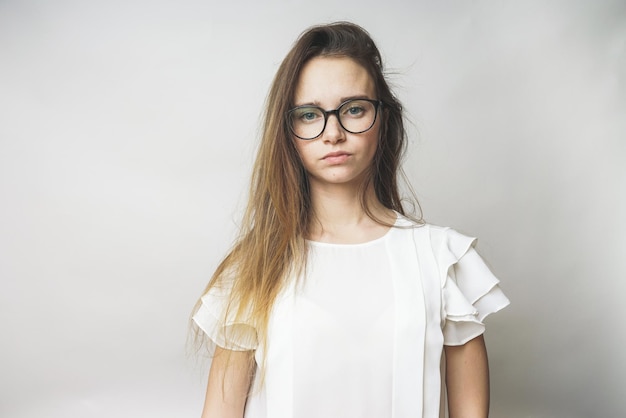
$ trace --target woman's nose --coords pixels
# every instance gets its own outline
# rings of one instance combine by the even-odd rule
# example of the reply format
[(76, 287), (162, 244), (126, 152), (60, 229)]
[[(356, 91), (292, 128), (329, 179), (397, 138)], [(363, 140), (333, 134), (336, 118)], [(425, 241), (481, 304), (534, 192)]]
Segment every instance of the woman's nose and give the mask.
[(333, 114), (329, 115), (323, 135), (324, 141), (331, 143), (336, 143), (345, 140), (345, 131), (339, 122), (337, 115)]

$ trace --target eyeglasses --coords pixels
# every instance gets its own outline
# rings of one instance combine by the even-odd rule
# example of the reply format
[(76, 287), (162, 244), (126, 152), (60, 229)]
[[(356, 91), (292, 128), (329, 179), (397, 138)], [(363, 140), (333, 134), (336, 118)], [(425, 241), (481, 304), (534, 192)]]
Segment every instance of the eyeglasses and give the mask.
[(315, 139), (321, 135), (326, 127), (329, 115), (334, 114), (337, 118), (341, 127), (349, 133), (358, 134), (363, 133), (371, 129), (375, 122), (377, 117), (378, 110), (382, 105), (382, 101), (369, 99), (351, 99), (344, 102), (336, 109), (327, 111), (317, 106), (307, 105), (299, 106), (292, 109), (287, 112), (288, 123), (291, 131), (296, 137), (305, 140), (310, 140)]

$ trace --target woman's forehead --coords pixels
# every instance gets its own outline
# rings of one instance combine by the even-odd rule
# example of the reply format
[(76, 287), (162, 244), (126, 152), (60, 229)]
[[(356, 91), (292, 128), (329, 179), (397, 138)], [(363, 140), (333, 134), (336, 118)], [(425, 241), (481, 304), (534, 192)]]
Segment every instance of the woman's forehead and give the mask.
[(350, 98), (374, 98), (375, 92), (374, 82), (366, 69), (351, 57), (315, 57), (304, 65), (299, 75), (294, 94), (294, 102), (296, 106), (307, 104), (312, 104), (323, 107), (333, 107)]

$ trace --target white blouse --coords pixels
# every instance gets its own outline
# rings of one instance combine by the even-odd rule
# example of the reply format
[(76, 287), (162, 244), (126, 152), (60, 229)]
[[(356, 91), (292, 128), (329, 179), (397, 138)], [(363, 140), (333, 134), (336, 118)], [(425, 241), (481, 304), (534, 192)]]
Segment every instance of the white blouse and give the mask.
[[(441, 366), (443, 345), (461, 345), (484, 332), (483, 318), (510, 303), (498, 286), (497, 280), (474, 249), (475, 239), (464, 236), (451, 229), (427, 225), (416, 225), (402, 216), (395, 224), (382, 238), (361, 244), (336, 244), (309, 242), (309, 253), (305, 275), (292, 282), (276, 300), (270, 319), (266, 349), (264, 382), (258, 369), (246, 406), (245, 418), (316, 418), (323, 417), (404, 418), (415, 417), (434, 418), (443, 416)], [(201, 298), (203, 302), (193, 320), (217, 345), (234, 350), (256, 349), (257, 364), (262, 364), (264, 354), (257, 341), (253, 326), (245, 322), (237, 323), (223, 314), (228, 288), (214, 288)]]

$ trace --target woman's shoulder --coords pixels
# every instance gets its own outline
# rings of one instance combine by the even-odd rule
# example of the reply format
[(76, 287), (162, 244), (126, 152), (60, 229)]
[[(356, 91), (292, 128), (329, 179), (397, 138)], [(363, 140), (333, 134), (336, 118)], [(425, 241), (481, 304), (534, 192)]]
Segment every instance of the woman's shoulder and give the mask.
[(475, 237), (469, 236), (459, 232), (455, 229), (451, 227), (434, 224), (420, 219), (398, 213), (398, 218), (395, 225), (398, 229), (407, 231), (406, 233), (412, 234), (417, 237), (422, 237), (427, 239), (433, 247), (447, 246), (458, 247), (456, 246), (469, 247), (476, 241)]
[(430, 223), (424, 220), (423, 218), (414, 216), (410, 214), (402, 214), (396, 211), (397, 218), (394, 226), (402, 228), (415, 231), (419, 230), (426, 231), (438, 233), (442, 233), (451, 228)]

